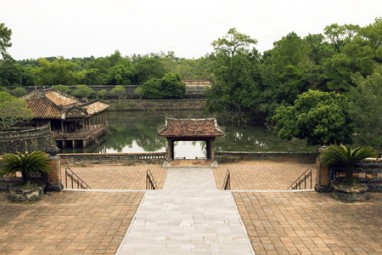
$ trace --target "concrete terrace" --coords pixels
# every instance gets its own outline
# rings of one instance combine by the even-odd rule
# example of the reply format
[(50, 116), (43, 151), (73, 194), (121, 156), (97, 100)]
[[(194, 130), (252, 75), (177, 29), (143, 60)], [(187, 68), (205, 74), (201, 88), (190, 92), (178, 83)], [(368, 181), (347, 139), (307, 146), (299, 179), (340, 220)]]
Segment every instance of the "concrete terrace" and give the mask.
[[(274, 190), (285, 189), (295, 177), (309, 166), (290, 163), (274, 163), (267, 161), (254, 161), (235, 164), (223, 165), (213, 170), (218, 189), (220, 188), (226, 168), (231, 169), (233, 189), (244, 191), (232, 193), (249, 237), (256, 254), (382, 254), (382, 193), (373, 193), (371, 200), (364, 203), (355, 203), (349, 204), (331, 199), (328, 194), (321, 194), (314, 192), (275, 192)], [(0, 254), (116, 254), (124, 236), (127, 231), (139, 205), (144, 205), (144, 192), (127, 192), (126, 189), (145, 189), (145, 169), (151, 169), (157, 182), (164, 184), (168, 170), (155, 165), (123, 166), (99, 165), (85, 165), (81, 166), (72, 166), (73, 170), (93, 187), (104, 191), (51, 193), (42, 201), (26, 204), (9, 203), (5, 198), (6, 193), (0, 193)], [(253, 173), (258, 169), (264, 169), (269, 177)], [(182, 254), (199, 254), (186, 251), (191, 247), (186, 245)], [(267, 189), (260, 192), (249, 192), (248, 189)], [(226, 191), (208, 190), (212, 192), (231, 193)], [(161, 192), (180, 192), (167, 190), (166, 186)], [(145, 194), (152, 194), (156, 191), (150, 191)], [(189, 222), (183, 222), (185, 228)], [(97, 174), (106, 174), (101, 177)]]

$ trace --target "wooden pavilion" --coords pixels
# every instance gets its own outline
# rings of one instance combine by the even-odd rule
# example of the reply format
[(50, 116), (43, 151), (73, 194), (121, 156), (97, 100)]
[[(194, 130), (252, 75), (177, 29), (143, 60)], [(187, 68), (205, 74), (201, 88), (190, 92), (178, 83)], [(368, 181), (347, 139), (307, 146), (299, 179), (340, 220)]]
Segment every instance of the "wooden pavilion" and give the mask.
[(49, 124), (54, 138), (58, 147), (62, 148), (69, 147), (86, 147), (91, 143), (95, 141), (101, 136), (105, 134), (107, 130), (107, 122), (103, 113), (110, 106), (98, 100), (84, 103), (72, 96), (50, 89), (43, 90), (36, 90), (21, 98), (27, 102), (27, 104), (34, 114), (34, 120), (37, 125), (44, 125)]
[(166, 151), (168, 160), (174, 160), (174, 141), (206, 141), (206, 154), (207, 160), (214, 161), (214, 142), (215, 138), (220, 136), (224, 136), (224, 132), (218, 127), (217, 122), (215, 118), (193, 119), (184, 119), (166, 118), (165, 125), (158, 130), (158, 135), (167, 138), (167, 147)]

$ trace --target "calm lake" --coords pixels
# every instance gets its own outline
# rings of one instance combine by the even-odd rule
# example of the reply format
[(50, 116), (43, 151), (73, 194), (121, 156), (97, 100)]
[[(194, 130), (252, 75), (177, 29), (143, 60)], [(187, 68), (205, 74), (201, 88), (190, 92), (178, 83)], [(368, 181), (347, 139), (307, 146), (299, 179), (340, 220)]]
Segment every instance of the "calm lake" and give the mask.
[[(99, 143), (84, 149), (66, 149), (62, 152), (98, 152), (103, 153), (126, 152), (165, 152), (166, 140), (157, 136), (157, 131), (160, 126), (164, 125), (165, 117), (191, 118), (204, 117), (209, 117), (198, 111), (160, 111), (122, 112), (106, 112), (109, 125), (109, 134)], [(217, 118), (218, 124), (225, 132), (225, 136), (215, 139), (215, 151), (289, 151), (287, 152), (315, 151), (316, 147), (309, 147), (305, 145), (305, 141), (296, 140), (290, 141), (281, 140), (275, 133), (270, 131), (263, 127), (254, 127), (252, 126), (227, 124)], [(176, 142), (175, 149), (175, 157), (181, 157), (192, 158), (205, 156), (205, 142)]]

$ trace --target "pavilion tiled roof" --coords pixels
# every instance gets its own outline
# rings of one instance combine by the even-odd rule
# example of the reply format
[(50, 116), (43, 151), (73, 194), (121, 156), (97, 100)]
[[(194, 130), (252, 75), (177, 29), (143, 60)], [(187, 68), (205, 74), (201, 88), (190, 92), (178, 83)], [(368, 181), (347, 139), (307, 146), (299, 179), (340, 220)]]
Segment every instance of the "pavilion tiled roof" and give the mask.
[(21, 98), (25, 100), (28, 106), (32, 111), (35, 118), (42, 119), (62, 119), (84, 117), (93, 115), (103, 111), (109, 107), (107, 104), (97, 101), (92, 102), (84, 104), (74, 97), (51, 89), (44, 90), (36, 90)]
[(182, 137), (187, 138), (208, 137), (212, 137), (223, 136), (224, 132), (218, 127), (216, 119), (212, 118), (196, 119), (181, 119), (167, 118), (165, 124), (158, 132), (158, 136), (171, 137)]
[(86, 110), (89, 115), (92, 115), (103, 111), (107, 109), (110, 106), (107, 104), (99, 101), (95, 101), (83, 106)]

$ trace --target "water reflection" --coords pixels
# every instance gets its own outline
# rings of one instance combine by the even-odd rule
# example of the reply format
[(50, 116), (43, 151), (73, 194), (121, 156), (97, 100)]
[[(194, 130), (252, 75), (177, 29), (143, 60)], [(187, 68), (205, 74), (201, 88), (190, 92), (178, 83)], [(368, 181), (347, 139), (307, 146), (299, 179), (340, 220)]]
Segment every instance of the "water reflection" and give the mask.
[[(109, 133), (101, 143), (84, 149), (66, 149), (65, 152), (101, 152), (105, 153), (122, 152), (164, 152), (166, 145), (166, 139), (157, 136), (157, 129), (164, 124), (165, 117), (205, 117), (203, 113), (198, 111), (191, 112), (187, 111), (176, 112), (156, 111), (154, 112), (108, 112), (107, 117), (109, 124)], [(297, 140), (291, 141), (284, 141), (279, 138), (272, 132), (263, 127), (256, 127), (241, 125), (224, 124), (218, 117), (218, 123), (225, 131), (225, 136), (215, 139), (215, 151), (314, 151), (316, 147), (307, 147), (304, 141)], [(184, 157), (189, 158), (202, 157), (206, 156), (206, 147), (205, 142), (185, 142), (181, 141), (176, 143), (174, 152), (176, 157)]]

